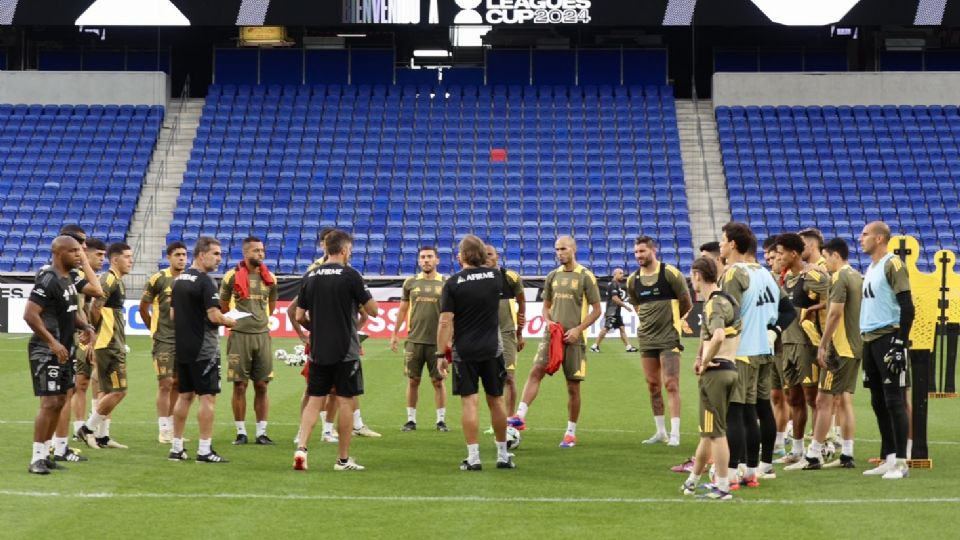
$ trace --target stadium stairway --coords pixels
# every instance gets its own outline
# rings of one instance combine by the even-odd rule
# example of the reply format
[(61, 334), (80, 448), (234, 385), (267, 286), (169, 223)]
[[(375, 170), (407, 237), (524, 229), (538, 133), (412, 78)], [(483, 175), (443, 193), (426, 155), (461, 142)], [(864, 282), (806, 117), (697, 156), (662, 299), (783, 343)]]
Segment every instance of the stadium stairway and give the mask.
[[(716, 122), (712, 102), (708, 100), (691, 101), (677, 99), (676, 104), (678, 126), (692, 236), (694, 250), (703, 243), (718, 240), (718, 232), (722, 226), (730, 220), (730, 208)], [(706, 177), (704, 173), (704, 161), (706, 161)], [(701, 143), (704, 150), (701, 154)], [(700, 127), (698, 134), (698, 118)]]
[(157, 270), (158, 263), (164, 256), (165, 240), (192, 148), (204, 103), (203, 99), (172, 100), (167, 107), (168, 113), (162, 127), (158, 142), (146, 176), (141, 196), (131, 224), (129, 237), (135, 254), (135, 265), (130, 286), (140, 286), (143, 280)]

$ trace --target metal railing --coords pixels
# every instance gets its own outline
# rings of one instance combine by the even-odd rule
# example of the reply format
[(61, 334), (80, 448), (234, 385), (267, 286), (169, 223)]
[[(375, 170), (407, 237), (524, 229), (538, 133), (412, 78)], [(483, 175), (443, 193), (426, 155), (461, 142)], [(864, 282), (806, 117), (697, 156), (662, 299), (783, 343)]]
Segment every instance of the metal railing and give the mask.
[(692, 101), (696, 122), (696, 130), (698, 146), (702, 169), (702, 177), (705, 188), (703, 195), (706, 199), (706, 207), (713, 226), (713, 230), (717, 230), (716, 217), (714, 213), (714, 209), (712, 197), (710, 193), (711, 182), (706, 157), (705, 146), (702, 123), (700, 116), (700, 110), (699, 101), (695, 83), (692, 88)]

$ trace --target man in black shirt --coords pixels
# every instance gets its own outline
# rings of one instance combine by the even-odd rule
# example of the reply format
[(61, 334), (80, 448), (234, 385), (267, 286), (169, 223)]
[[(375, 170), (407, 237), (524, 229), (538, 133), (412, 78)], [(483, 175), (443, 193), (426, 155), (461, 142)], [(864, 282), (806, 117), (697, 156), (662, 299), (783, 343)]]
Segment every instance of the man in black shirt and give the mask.
[(634, 311), (624, 300), (626, 294), (620, 283), (624, 280), (624, 271), (618, 267), (614, 272), (610, 283), (607, 288), (607, 302), (604, 317), (604, 326), (600, 331), (594, 344), (591, 348), (592, 352), (599, 353), (601, 343), (609, 331), (619, 329), (621, 339), (625, 347), (626, 352), (637, 352), (638, 350), (629, 343), (623, 319), (619, 309), (623, 308), (630, 312)]
[(474, 235), (468, 235), (459, 244), (459, 260), (463, 270), (449, 278), (443, 287), (441, 299), (441, 311), (437, 340), (441, 350), (436, 351), (439, 371), (446, 377), (447, 361), (442, 345), (453, 341), (453, 393), (462, 397), (462, 424), (467, 444), (468, 456), (460, 465), (461, 470), (470, 471), (481, 470), (478, 439), (478, 382), (482, 379), (494, 431), (497, 450), (497, 468), (512, 469), (515, 465), (507, 451), (506, 434), (506, 411), (502, 395), (506, 376), (499, 322), (499, 304), (501, 297), (508, 298), (513, 294), (500, 269), (485, 267), (486, 253), (484, 242)]
[(176, 356), (179, 396), (174, 409), (174, 431), (171, 451), (168, 458), (172, 461), (184, 461), (189, 458), (183, 447), (183, 434), (187, 417), (195, 396), (199, 396), (200, 406), (198, 413), (199, 432), (199, 445), (196, 462), (227, 464), (228, 460), (217, 454), (212, 447), (212, 437), (216, 397), (220, 390), (220, 354), (218, 326), (233, 327), (236, 321), (221, 313), (218, 287), (208, 273), (218, 269), (222, 256), (220, 243), (212, 237), (202, 235), (196, 242), (193, 265), (177, 277), (174, 283), (171, 301), (170, 316), (174, 321), (176, 340)]
[(86, 282), (82, 279), (75, 282), (73, 270), (85, 262), (80, 242), (69, 236), (58, 236), (52, 244), (53, 263), (39, 272), (24, 311), (24, 320), (34, 332), (27, 347), (35, 395), (40, 398), (40, 407), (35, 421), (32, 459), (28, 471), (35, 474), (49, 474), (50, 469), (61, 468), (47, 459), (48, 449), (46, 442), (54, 435), (61, 412), (67, 400), (67, 392), (74, 386), (74, 369), (70, 360), (74, 344), (74, 334), (78, 326), (84, 331), (83, 340), (89, 342), (94, 338), (94, 329), (79, 316), (77, 287), (82, 289)]
[(308, 378), (308, 401), (302, 412), (300, 428), (299, 445), (294, 457), (294, 470), (307, 470), (307, 445), (314, 426), (324, 405), (324, 398), (335, 388), (339, 413), (338, 420), (338, 459), (333, 468), (337, 471), (357, 471), (365, 469), (351, 458), (349, 452), (353, 426), (355, 396), (363, 395), (363, 380), (360, 362), (360, 345), (357, 333), (357, 316), (359, 310), (370, 316), (378, 316), (378, 307), (359, 272), (348, 265), (352, 252), (352, 237), (344, 231), (334, 230), (323, 239), (326, 261), (308, 272), (302, 279), (295, 316), (299, 323), (310, 329), (311, 363)]

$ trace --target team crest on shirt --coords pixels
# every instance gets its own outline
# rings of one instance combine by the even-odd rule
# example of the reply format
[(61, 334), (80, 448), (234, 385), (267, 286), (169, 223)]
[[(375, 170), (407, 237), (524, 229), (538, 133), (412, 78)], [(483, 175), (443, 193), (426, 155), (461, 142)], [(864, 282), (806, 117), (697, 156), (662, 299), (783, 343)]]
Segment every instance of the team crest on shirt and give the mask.
[(433, 293), (436, 294), (440, 294), (441, 292), (441, 287), (439, 286), (434, 286), (433, 289)]
[(559, 280), (559, 286), (562, 287), (567, 287), (570, 282), (570, 279), (564, 278), (563, 278)]
[(579, 280), (577, 279), (572, 279), (571, 282), (571, 287), (574, 289), (578, 288), (579, 282)]

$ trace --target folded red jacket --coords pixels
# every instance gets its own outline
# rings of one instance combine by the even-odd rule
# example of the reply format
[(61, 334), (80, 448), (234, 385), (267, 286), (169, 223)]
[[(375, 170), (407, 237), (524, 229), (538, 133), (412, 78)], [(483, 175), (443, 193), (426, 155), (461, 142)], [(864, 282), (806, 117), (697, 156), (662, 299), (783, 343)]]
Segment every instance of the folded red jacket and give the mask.
[(549, 324), (550, 345), (548, 355), (548, 363), (546, 369), (547, 375), (552, 375), (558, 371), (563, 364), (565, 348), (564, 338), (565, 330), (559, 323), (553, 322)]

